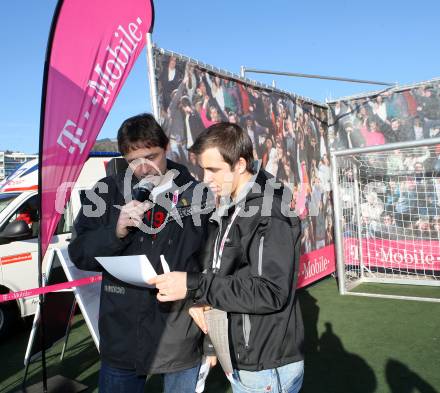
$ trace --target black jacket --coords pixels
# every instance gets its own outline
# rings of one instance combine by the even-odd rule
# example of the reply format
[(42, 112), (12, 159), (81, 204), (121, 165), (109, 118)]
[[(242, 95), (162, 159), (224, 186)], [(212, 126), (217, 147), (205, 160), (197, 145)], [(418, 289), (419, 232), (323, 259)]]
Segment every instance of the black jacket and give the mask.
[[(189, 127), (189, 131), (185, 122), (185, 126), (186, 136), (187, 138), (190, 131), (192, 139), (194, 142), (205, 128), (203, 124), (199, 114), (195, 111), (191, 113), (188, 119)], [(184, 116), (184, 122), (185, 120), (185, 114)]]
[[(189, 298), (197, 303), (206, 304), (228, 312), (230, 352), (234, 368), (245, 370), (254, 371), (278, 367), (303, 359), (303, 322), (295, 291), (298, 272), (300, 245), (300, 223), (298, 219), (285, 216), (283, 206), (289, 206), (289, 199), (282, 200), (282, 189), (274, 190), (272, 186), (265, 182), (272, 176), (264, 171), (259, 171), (255, 181), (261, 188), (261, 192), (253, 188), (246, 196), (242, 211), (249, 213), (258, 207), (259, 213), (249, 217), (239, 214), (231, 226), (225, 244), (220, 268), (216, 274), (212, 268), (215, 240), (219, 234), (221, 240), (233, 214), (234, 206), (216, 222), (215, 215), (211, 217), (206, 245), (202, 257), (206, 273), (189, 273), (187, 281)], [(274, 192), (273, 204), (265, 205), (270, 198), (263, 198), (265, 192), (269, 193)], [(239, 201), (236, 206), (243, 205)]]
[[(157, 290), (134, 286), (118, 280), (103, 270), (99, 317), (100, 349), (102, 359), (114, 367), (136, 370), (138, 374), (148, 374), (173, 372), (193, 367), (200, 361), (202, 350), (202, 333), (189, 316), (186, 301), (161, 304), (156, 300)], [(100, 181), (108, 186), (108, 193), (97, 193), (105, 202), (105, 214), (96, 218), (86, 218), (82, 208), (75, 224), (76, 236), (69, 245), (69, 255), (74, 264), (81, 269), (98, 271), (102, 269), (94, 257), (145, 254), (159, 274), (163, 272), (160, 261), (160, 255), (164, 254), (171, 270), (195, 272), (200, 271), (197, 254), (204, 240), (206, 218), (202, 218), (202, 226), (196, 226), (190, 215), (182, 218), (183, 228), (174, 220), (168, 220), (162, 230), (156, 235), (146, 234), (139, 230), (120, 240), (114, 234), (119, 211), (114, 205), (125, 205), (122, 188), (124, 174), (105, 178)], [(188, 211), (193, 191), (196, 183), (185, 167), (168, 161), (168, 168), (178, 169), (180, 174), (174, 181), (179, 188), (190, 182), (191, 186), (180, 194), (177, 209), (181, 212)], [(164, 221), (167, 211), (156, 205), (152, 210), (147, 223), (157, 227)]]

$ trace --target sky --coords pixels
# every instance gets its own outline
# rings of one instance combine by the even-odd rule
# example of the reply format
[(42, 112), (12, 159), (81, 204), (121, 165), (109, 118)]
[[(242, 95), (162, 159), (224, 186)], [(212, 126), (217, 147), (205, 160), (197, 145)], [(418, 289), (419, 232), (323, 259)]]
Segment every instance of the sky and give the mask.
[[(440, 76), (440, 2), (436, 0), (421, 0), (417, 1), (387, 0), (352, 1), (346, 0), (320, 0), (301, 2), (294, 0), (244, 0), (200, 1), (156, 0), (153, 39), (156, 45), (238, 74), (242, 65), (253, 68), (354, 78), (405, 84), (427, 80)], [(56, 0), (15, 0), (1, 2), (0, 11), (0, 73), (2, 85), (0, 96), (0, 149), (36, 153), (38, 149), (38, 136), (43, 68), (49, 30)], [(144, 50), (132, 70), (97, 138), (115, 138), (117, 130), (124, 119), (138, 113), (151, 111), (147, 70), (146, 54)], [(255, 74), (247, 74), (248, 78), (269, 84), (274, 80), (278, 88), (321, 101), (379, 89), (379, 86)]]

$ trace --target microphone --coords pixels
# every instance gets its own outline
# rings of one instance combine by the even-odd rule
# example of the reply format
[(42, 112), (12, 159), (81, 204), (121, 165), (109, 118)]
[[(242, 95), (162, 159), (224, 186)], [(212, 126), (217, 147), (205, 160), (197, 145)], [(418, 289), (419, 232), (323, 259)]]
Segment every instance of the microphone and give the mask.
[[(148, 176), (140, 180), (137, 185), (134, 186), (133, 191), (133, 199), (143, 203), (144, 202), (150, 199), (150, 195), (153, 194), (152, 202), (154, 203), (154, 198), (159, 194), (171, 188), (174, 176), (178, 176), (173, 170), (169, 170), (165, 175), (157, 176)], [(134, 226), (132, 227), (126, 227), (131, 232), (140, 229)]]
[[(139, 181), (139, 183), (134, 187), (133, 192), (133, 199), (143, 203), (144, 202), (148, 200), (149, 200), (150, 195), (155, 186), (155, 185), (151, 180), (151, 179), (144, 178)], [(127, 228), (129, 232), (134, 232), (138, 230), (139, 228), (135, 226), (131, 226)]]
[(133, 191), (133, 198), (138, 201), (140, 202), (144, 202), (149, 199), (151, 193), (153, 189), (156, 185), (150, 180), (146, 178), (143, 179), (138, 182)]

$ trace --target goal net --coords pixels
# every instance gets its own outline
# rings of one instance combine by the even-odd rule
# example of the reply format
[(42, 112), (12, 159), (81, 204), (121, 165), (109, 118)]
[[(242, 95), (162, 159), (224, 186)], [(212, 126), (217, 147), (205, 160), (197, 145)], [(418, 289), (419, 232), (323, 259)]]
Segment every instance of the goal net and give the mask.
[(336, 239), (340, 293), (361, 295), (404, 298), (417, 298), (423, 300), (440, 301), (440, 288), (424, 288), (428, 296), (424, 296), (423, 290), (401, 295), (401, 286), (388, 286), (384, 291), (376, 289), (381, 285), (367, 285), (372, 283), (409, 284), (416, 286), (440, 286), (440, 145), (397, 148), (384, 150), (382, 145), (377, 152), (374, 148), (358, 149), (356, 154), (337, 152), (333, 156), (333, 175), (336, 225)]

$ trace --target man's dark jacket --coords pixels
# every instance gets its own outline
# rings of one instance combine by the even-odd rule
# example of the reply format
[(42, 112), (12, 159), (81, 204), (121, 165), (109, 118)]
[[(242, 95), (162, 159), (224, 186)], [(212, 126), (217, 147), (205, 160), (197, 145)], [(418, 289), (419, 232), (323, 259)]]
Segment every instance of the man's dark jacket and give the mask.
[[(193, 323), (188, 313), (188, 305), (185, 301), (162, 304), (156, 300), (157, 290), (130, 285), (117, 279), (104, 270), (101, 291), (99, 323), (101, 358), (113, 367), (136, 370), (138, 374), (150, 374), (174, 372), (194, 367), (201, 360), (202, 346), (201, 330)], [(174, 220), (167, 221), (163, 229), (155, 235), (145, 233), (139, 230), (130, 233), (126, 238), (120, 239), (116, 237), (115, 230), (120, 211), (115, 205), (122, 206), (126, 204), (123, 195), (123, 186), (124, 174), (103, 178), (100, 182), (108, 186), (108, 193), (96, 192), (105, 202), (105, 214), (96, 218), (85, 217), (83, 205), (75, 224), (76, 236), (69, 246), (69, 256), (77, 267), (84, 270), (103, 271), (94, 257), (145, 254), (159, 274), (163, 273), (159, 255), (164, 254), (171, 270), (194, 272), (200, 271), (198, 252), (204, 240), (204, 217), (201, 225), (195, 226), (190, 214), (182, 218), (183, 228)], [(176, 209), (183, 212), (188, 210), (196, 183), (184, 166), (168, 161), (168, 169), (177, 169), (180, 174), (174, 181), (178, 188), (190, 183), (192, 185), (180, 194)], [(158, 228), (167, 216), (167, 210), (155, 204), (146, 223)], [(94, 206), (90, 201), (85, 203)]]
[[(189, 298), (200, 304), (208, 304), (214, 307), (228, 312), (230, 351), (234, 369), (254, 371), (279, 367), (303, 359), (303, 322), (295, 289), (297, 281), (300, 249), (300, 223), (298, 218), (285, 215), (290, 202), (291, 193), (287, 192), (284, 199), (282, 189), (277, 190), (268, 181), (271, 175), (264, 171), (259, 171), (254, 186), (244, 198), (245, 203), (239, 201), (220, 217), (211, 216), (208, 233), (208, 239), (202, 255), (205, 273), (189, 273), (187, 281)], [(234, 221), (226, 240), (220, 268), (216, 274), (212, 268), (215, 240), (220, 233), (219, 244), (237, 206), (243, 206), (241, 212)], [(254, 209), (258, 209), (258, 214), (251, 214)], [(273, 193), (272, 204), (270, 197)]]

